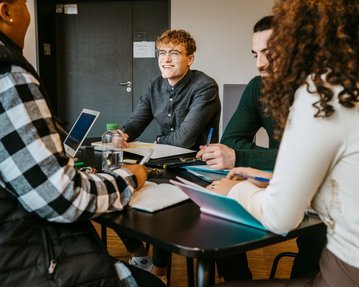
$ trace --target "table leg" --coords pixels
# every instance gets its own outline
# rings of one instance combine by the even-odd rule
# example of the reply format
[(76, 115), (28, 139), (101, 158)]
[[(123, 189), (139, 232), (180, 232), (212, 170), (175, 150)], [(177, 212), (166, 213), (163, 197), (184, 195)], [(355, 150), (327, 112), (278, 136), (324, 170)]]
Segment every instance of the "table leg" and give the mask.
[(197, 261), (197, 287), (209, 287), (212, 283), (213, 285), (213, 273), (214, 275), (213, 266), (213, 261), (208, 259), (198, 258)]
[(107, 226), (105, 224), (101, 224), (101, 238), (104, 245), (107, 250), (107, 228), (106, 230)]

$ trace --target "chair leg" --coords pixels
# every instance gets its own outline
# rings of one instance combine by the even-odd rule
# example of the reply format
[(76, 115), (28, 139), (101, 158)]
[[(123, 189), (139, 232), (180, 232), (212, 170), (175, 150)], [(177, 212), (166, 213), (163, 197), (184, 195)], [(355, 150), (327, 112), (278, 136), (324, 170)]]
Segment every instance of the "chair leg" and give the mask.
[(104, 245), (107, 250), (107, 229), (106, 225), (102, 224), (101, 225), (101, 238)]
[(273, 261), (272, 267), (271, 270), (269, 279), (275, 279), (275, 277), (279, 261), (282, 257), (296, 257), (297, 255), (297, 253), (291, 252), (284, 252), (277, 254)]
[(170, 256), (167, 272), (166, 275), (167, 283), (167, 287), (170, 287), (171, 277), (171, 273), (172, 257), (172, 253)]
[(150, 246), (150, 243), (147, 242), (146, 241), (145, 248), (148, 254)]
[(186, 257), (187, 267), (187, 273), (188, 287), (193, 287), (195, 286), (194, 277), (194, 262), (193, 258)]

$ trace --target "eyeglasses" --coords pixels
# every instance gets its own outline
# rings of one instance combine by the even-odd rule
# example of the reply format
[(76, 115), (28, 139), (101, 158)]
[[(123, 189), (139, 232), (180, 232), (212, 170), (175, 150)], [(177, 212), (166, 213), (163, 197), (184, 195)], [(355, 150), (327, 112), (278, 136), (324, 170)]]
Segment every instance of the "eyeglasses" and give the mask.
[(182, 54), (188, 54), (183, 52), (182, 52), (178, 50), (174, 50), (176, 49), (172, 50), (168, 50), (170, 51), (162, 50), (156, 50), (156, 53), (158, 58), (162, 58), (166, 57), (167, 54), (169, 54), (169, 56), (173, 59), (177, 58)]

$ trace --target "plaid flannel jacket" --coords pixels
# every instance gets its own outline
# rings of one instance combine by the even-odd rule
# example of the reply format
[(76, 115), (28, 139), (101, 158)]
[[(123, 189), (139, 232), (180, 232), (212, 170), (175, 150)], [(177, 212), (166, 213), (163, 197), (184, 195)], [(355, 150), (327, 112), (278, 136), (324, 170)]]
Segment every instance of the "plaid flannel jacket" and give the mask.
[(28, 212), (33, 213), (48, 221), (65, 223), (88, 219), (106, 212), (122, 209), (128, 203), (133, 189), (127, 185), (121, 177), (107, 174), (87, 174), (77, 171), (74, 167), (73, 160), (64, 155), (62, 144), (46, 102), (40, 91), (38, 79), (19, 66), (1, 65), (0, 70), (0, 180), (18, 199), (21, 204)]

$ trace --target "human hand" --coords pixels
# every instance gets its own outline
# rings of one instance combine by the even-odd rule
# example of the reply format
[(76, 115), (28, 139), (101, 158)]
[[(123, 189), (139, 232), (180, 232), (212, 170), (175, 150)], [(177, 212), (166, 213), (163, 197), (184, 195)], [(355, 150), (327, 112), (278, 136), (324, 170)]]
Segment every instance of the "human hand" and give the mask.
[(197, 158), (202, 158), (203, 161), (206, 161), (206, 164), (210, 166), (211, 168), (219, 170), (220, 169), (230, 169), (234, 167), (235, 163), (235, 151), (227, 146), (222, 144), (210, 144), (207, 146), (200, 146), (200, 150), (196, 155)]
[(232, 187), (240, 182), (239, 180), (234, 180), (226, 178), (216, 181), (213, 181), (212, 184), (208, 185), (207, 188), (208, 189), (211, 191), (216, 193), (219, 194), (227, 196), (228, 192), (230, 191)]
[(123, 132), (122, 134), (123, 140), (122, 144), (122, 148), (127, 148), (129, 146), (127, 141), (129, 137), (129, 136), (128, 134)]
[(255, 177), (269, 179), (269, 181), (272, 177), (272, 173), (271, 172), (267, 172), (260, 170), (252, 168), (244, 167), (238, 167), (232, 169), (227, 176), (228, 179), (247, 179), (247, 180), (252, 182), (259, 187), (263, 188), (267, 187), (269, 183), (264, 181), (256, 180)]
[(132, 172), (136, 177), (137, 179), (138, 185), (136, 189), (137, 190), (142, 188), (147, 178), (148, 172), (147, 168), (143, 165), (135, 164), (123, 164), (123, 168), (125, 168)]

